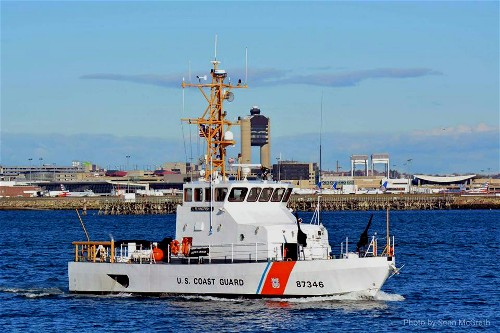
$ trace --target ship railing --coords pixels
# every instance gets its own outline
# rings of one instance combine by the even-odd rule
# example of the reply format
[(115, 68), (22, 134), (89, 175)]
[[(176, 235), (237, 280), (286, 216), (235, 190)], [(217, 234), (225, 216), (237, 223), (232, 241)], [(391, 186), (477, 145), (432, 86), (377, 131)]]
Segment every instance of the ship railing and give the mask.
[[(288, 247), (290, 243), (281, 243), (277, 242), (269, 243), (257, 243), (237, 244), (233, 243), (213, 245), (196, 246), (192, 246), (188, 254), (180, 253), (172, 254), (169, 245), (167, 250), (168, 252), (164, 254), (167, 262), (172, 262), (172, 259), (181, 259), (185, 260), (189, 263), (198, 259), (198, 263), (208, 261), (208, 263), (217, 262), (231, 263), (240, 262), (285, 261), (298, 260), (298, 261), (328, 258), (329, 247), (320, 245), (310, 246), (305, 248), (299, 245), (296, 246), (297, 254), (292, 254)], [(153, 249), (156, 244), (153, 241), (149, 247), (134, 243), (122, 243), (117, 247), (114, 241), (77, 241), (72, 243), (75, 249), (74, 256), (75, 262), (138, 263), (156, 263), (153, 253)]]
[(75, 246), (75, 262), (96, 262), (119, 263), (128, 263), (132, 262), (141, 263), (156, 263), (153, 254), (153, 244), (149, 247), (138, 246), (134, 243), (122, 244), (117, 248), (115, 242), (113, 241), (79, 241), (71, 243)]
[(374, 236), (372, 236), (371, 240), (367, 248), (364, 252), (365, 253), (360, 253), (362, 257), (376, 257), (378, 253), (377, 254), (378, 247), (377, 249), (378, 242), (376, 237)]
[(330, 247), (322, 245), (309, 246), (305, 248), (299, 245), (296, 248), (297, 254), (290, 253), (291, 249), (287, 249), (287, 243), (272, 242), (274, 243), (258, 243), (236, 244), (232, 243), (215, 245), (193, 246), (191, 252), (199, 253), (204, 251), (196, 251), (206, 249), (203, 255), (196, 254), (195, 258), (179, 254), (176, 256), (172, 256), (172, 258), (188, 258), (189, 264), (192, 259), (198, 258), (198, 263), (206, 259), (208, 263), (217, 262), (231, 263), (245, 261), (245, 262), (272, 261), (287, 261), (296, 260), (301, 261), (305, 260), (324, 259), (329, 258)]
[(75, 262), (108, 262), (112, 263), (115, 262), (115, 250), (114, 241), (77, 241), (72, 243), (75, 247)]
[(358, 250), (355, 252), (349, 251), (349, 239), (347, 236), (345, 242), (340, 243), (340, 258), (365, 257), (375, 257), (379, 256), (386, 257), (394, 257), (394, 235), (392, 238), (388, 238), (388, 241), (383, 250), (379, 255), (378, 252), (378, 240), (374, 234), (371, 239), (367, 248), (363, 250), (356, 249)]
[(391, 238), (389, 238), (389, 242), (384, 248), (381, 255), (384, 256), (391, 257), (395, 256), (395, 245), (394, 247), (395, 241), (395, 240), (393, 235), (391, 240)]
[(141, 244), (138, 245), (134, 242), (130, 242), (126, 243), (121, 243), (119, 248), (116, 248), (115, 252), (116, 254), (116, 262), (120, 262), (129, 263), (133, 262), (136, 263), (155, 263), (155, 259), (153, 255), (153, 248), (155, 243), (153, 242), (148, 246), (144, 246)]
[[(236, 244), (232, 243), (225, 244), (192, 246), (190, 249), (190, 254), (186, 256), (180, 253), (176, 255), (170, 256), (173, 258), (187, 259), (189, 264), (194, 259), (198, 259), (198, 262), (202, 261), (206, 259), (208, 263), (217, 262), (231, 263), (244, 261), (249, 262), (267, 261), (269, 257), (269, 253), (268, 244), (255, 242), (257, 243)], [(197, 253), (194, 255), (191, 253)]]

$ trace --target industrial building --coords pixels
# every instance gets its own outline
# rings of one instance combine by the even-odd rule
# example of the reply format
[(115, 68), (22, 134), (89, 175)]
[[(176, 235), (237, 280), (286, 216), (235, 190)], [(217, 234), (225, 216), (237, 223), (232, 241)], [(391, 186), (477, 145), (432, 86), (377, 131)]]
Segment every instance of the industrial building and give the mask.
[(279, 163), (273, 165), (272, 170), (273, 180), (278, 181), (288, 182), (293, 184), (301, 188), (312, 188), (316, 187), (319, 180), (319, 166), (315, 163), (303, 163), (295, 161), (279, 161)]

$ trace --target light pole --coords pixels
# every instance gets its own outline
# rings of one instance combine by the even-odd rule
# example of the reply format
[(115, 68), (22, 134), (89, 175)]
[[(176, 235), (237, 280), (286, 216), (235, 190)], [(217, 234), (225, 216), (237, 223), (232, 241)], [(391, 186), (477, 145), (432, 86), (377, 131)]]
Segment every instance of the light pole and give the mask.
[(411, 158), (407, 160), (408, 164), (409, 181), (409, 192), (411, 195), (412, 191), (412, 186), (411, 188), (412, 181), (411, 168), (411, 164), (413, 159)]
[(128, 155), (126, 156), (127, 162), (127, 171), (126, 169), (127, 173), (127, 193), (129, 193), (129, 163), (130, 155)]
[(29, 178), (31, 184), (32, 178), (32, 162), (33, 158), (29, 158), (28, 160), (29, 160), (30, 165), (29, 174)]
[(280, 157), (275, 158), (277, 159), (277, 163), (278, 175), (278, 182), (280, 182)]
[(42, 168), (43, 158), (41, 157), (39, 158), (40, 164), (40, 172), (41, 176), (40, 179), (44, 179), (41, 177), (45, 177), (44, 176)]

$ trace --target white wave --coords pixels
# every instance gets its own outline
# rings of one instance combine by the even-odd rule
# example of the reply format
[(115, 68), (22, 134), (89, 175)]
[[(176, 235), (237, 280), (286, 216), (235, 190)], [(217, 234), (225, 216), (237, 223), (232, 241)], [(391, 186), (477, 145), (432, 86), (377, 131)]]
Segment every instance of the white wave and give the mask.
[(132, 294), (134, 293), (128, 293), (122, 292), (120, 293), (98, 294), (70, 294), (71, 297), (91, 298), (126, 298), (137, 297), (137, 295)]
[(391, 294), (381, 291), (379, 291), (374, 297), (367, 292), (361, 291), (359, 292), (352, 292), (344, 294), (339, 295), (323, 296), (315, 296), (300, 298), (278, 298), (272, 300), (280, 301), (284, 301), (292, 303), (299, 303), (322, 302), (328, 302), (335, 301), (339, 302), (346, 301), (402, 301), (405, 299), (402, 295), (396, 294)]
[(36, 298), (54, 296), (59, 295), (63, 295), (64, 293), (61, 289), (57, 288), (18, 288), (12, 287), (10, 288), (0, 288), (0, 292), (4, 292), (8, 293), (19, 294), (28, 298)]
[(132, 293), (128, 293), (122, 292), (123, 293), (115, 294), (111, 294), (107, 296), (114, 298), (112, 297), (117, 298), (124, 298), (135, 297), (137, 296)]
[(386, 301), (391, 301), (389, 302), (396, 301), (404, 301), (405, 299), (405, 297), (401, 295), (397, 294), (390, 294), (383, 291), (379, 291), (374, 298), (375, 300)]
[(41, 298), (54, 295), (55, 294), (45, 293), (31, 293), (27, 292), (29, 293), (23, 293), (23, 296), (27, 297), (25, 298), (30, 298), (32, 299), (37, 298)]
[(212, 296), (194, 295), (181, 295), (178, 297), (183, 299), (190, 300), (198, 300), (209, 301), (228, 302), (232, 302), (232, 303), (244, 300), (246, 300), (247, 299), (233, 298), (228, 298)]

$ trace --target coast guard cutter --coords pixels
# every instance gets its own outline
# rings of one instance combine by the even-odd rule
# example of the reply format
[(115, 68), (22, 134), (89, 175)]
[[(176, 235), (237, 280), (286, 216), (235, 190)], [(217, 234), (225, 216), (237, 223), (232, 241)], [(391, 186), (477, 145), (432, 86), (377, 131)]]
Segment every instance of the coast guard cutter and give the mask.
[(219, 67), (219, 61), (213, 60), (210, 81), (198, 84), (182, 83), (182, 87), (198, 87), (209, 104), (201, 117), (184, 121), (197, 125), (207, 144), (205, 167), (198, 180), (183, 184), (183, 203), (177, 207), (175, 236), (155, 242), (125, 241), (74, 241), (74, 259), (68, 263), (69, 292), (102, 294), (111, 293), (129, 293), (153, 295), (208, 295), (230, 297), (296, 297), (338, 295), (353, 292), (361, 292), (373, 296), (379, 291), (390, 274), (396, 272), (394, 249), (394, 239), (387, 236), (385, 247), (378, 254), (376, 238), (366, 239), (365, 249), (350, 252), (347, 240), (340, 254), (332, 255), (327, 229), (319, 222), (303, 223), (286, 207), (294, 186), (290, 184), (270, 181), (265, 178), (255, 181), (247, 181), (248, 167), (240, 166), (240, 177), (229, 181), (226, 174), (226, 147), (235, 144), (230, 128), (233, 124), (227, 120), (224, 102), (234, 97), (231, 90), (248, 87), (240, 81), (235, 85), (226, 82), (227, 72)]

